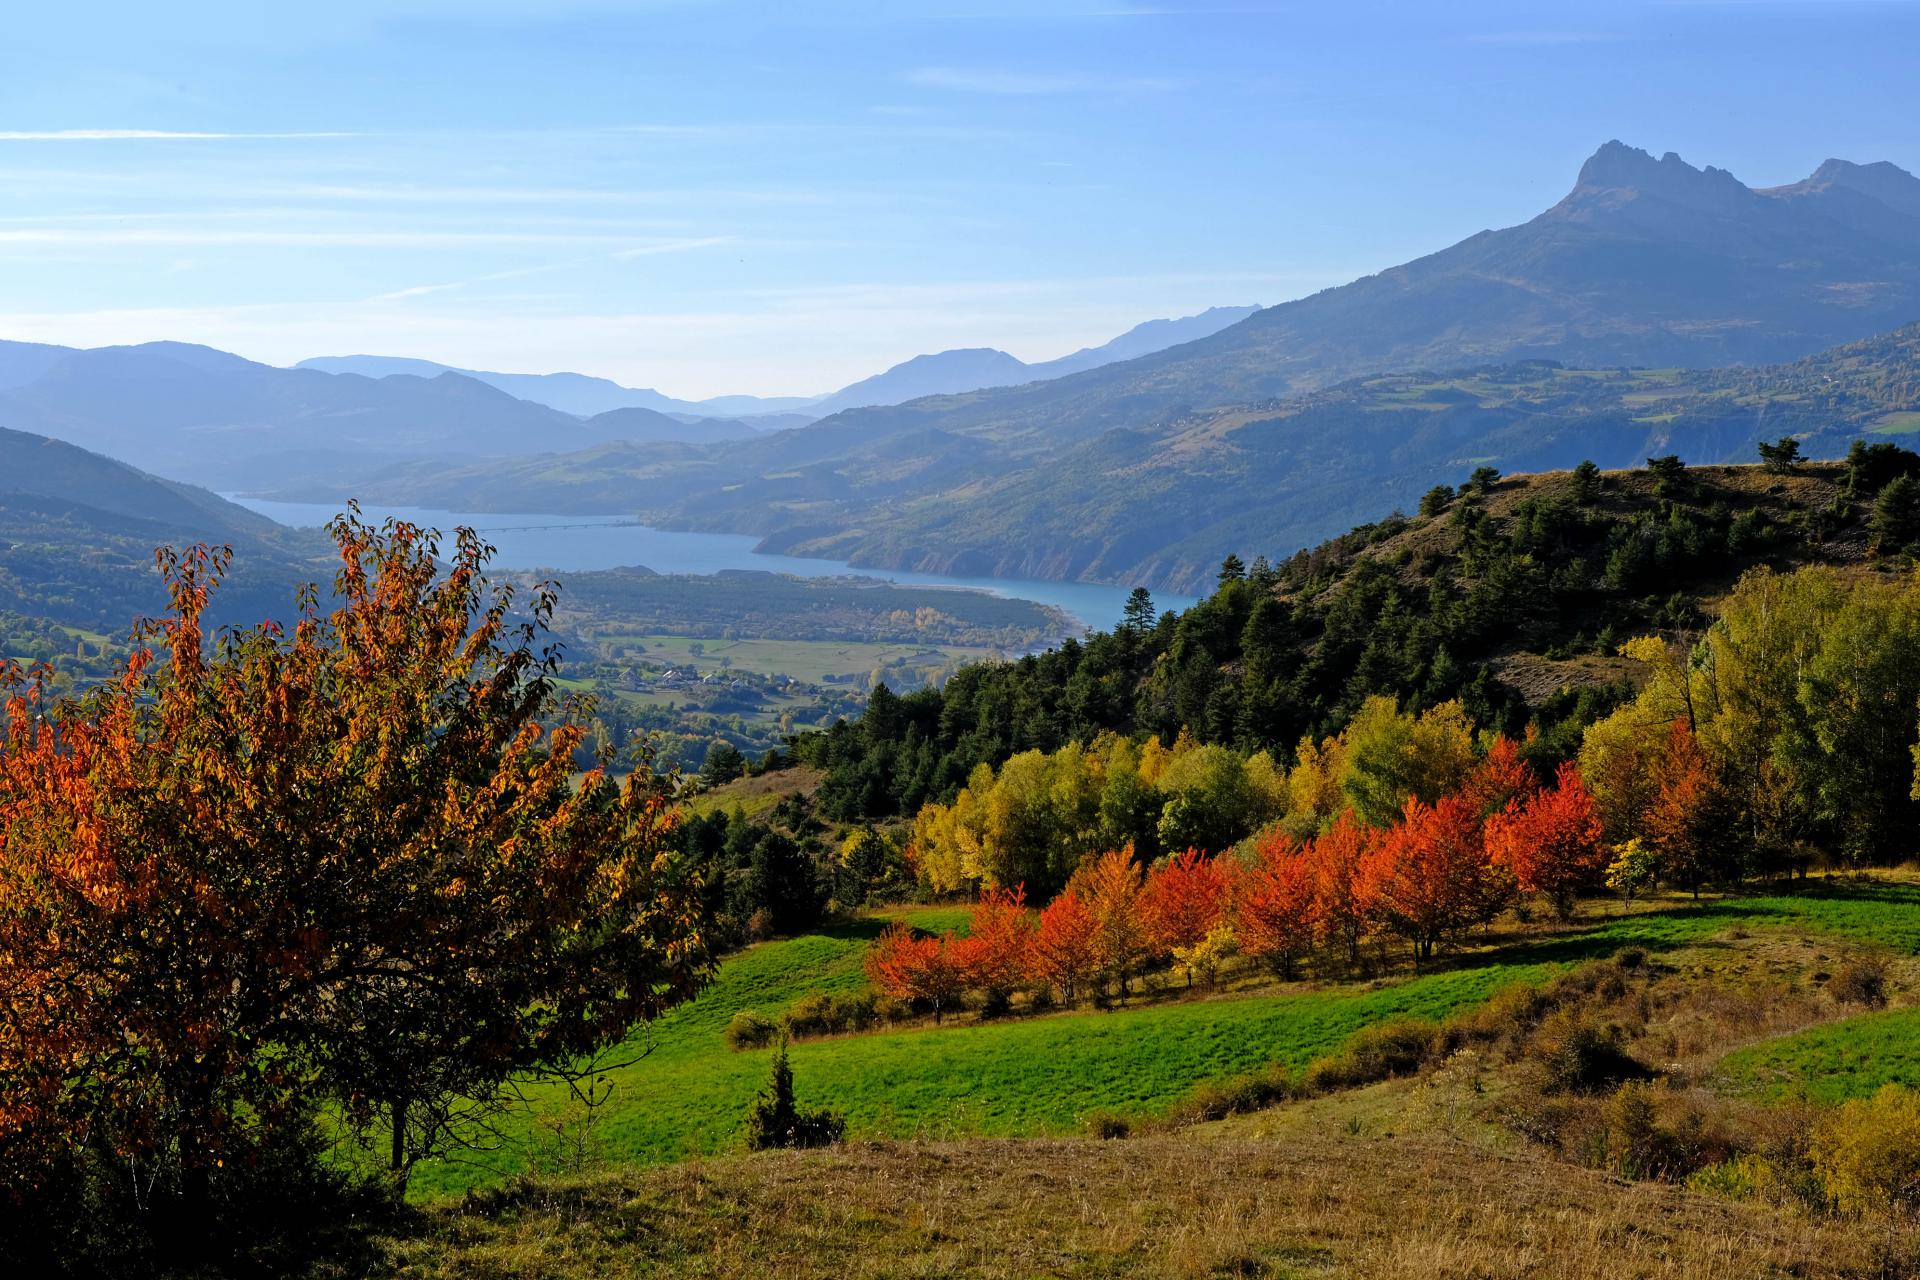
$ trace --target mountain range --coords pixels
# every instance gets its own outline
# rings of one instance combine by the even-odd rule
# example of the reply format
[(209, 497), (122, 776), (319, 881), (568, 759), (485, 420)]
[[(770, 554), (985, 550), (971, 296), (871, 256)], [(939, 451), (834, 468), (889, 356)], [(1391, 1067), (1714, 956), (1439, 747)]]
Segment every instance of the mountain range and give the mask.
[(1614, 143), (1589, 158), (1566, 198), (1526, 224), (1484, 233), (1401, 267), (1261, 312), (1200, 339), (1050, 380), (843, 411), (806, 427), (719, 450), (664, 451), (611, 442), (570, 456), (452, 468), (404, 467), (366, 478), (357, 491), (372, 498), (474, 509), (637, 511), (668, 527), (756, 533), (766, 549), (896, 569), (1195, 586), (1227, 551), (1284, 554), (1347, 527), (1355, 511), (1400, 502), (1484, 464), (1520, 469), (1568, 465), (1585, 457), (1620, 466), (1658, 450), (1705, 462), (1748, 454), (1761, 433), (1801, 432), (1814, 449), (1836, 452), (1858, 431), (1900, 431), (1920, 404), (1912, 321), (1920, 317), (1920, 180), (1891, 165), (1829, 161), (1801, 184), (1756, 191), (1724, 173)]
[(695, 401), (672, 398), (652, 389), (625, 387), (608, 379), (574, 373), (520, 374), (464, 369), (415, 358), (361, 355), (311, 358), (298, 363), (297, 368), (382, 378), (401, 374), (429, 378), (450, 372), (488, 384), (517, 397), (587, 418), (621, 408), (642, 408), (688, 420), (739, 419), (767, 429), (784, 429), (850, 408), (895, 404), (912, 399), (1050, 379), (1123, 360), (1210, 335), (1255, 313), (1259, 307), (1214, 307), (1194, 316), (1146, 321), (1102, 345), (1083, 349), (1050, 361), (1031, 364), (993, 348), (954, 349), (916, 356), (827, 395), (783, 397), (721, 396)]
[(0, 427), (44, 433), (161, 473), (235, 490), (284, 485), (292, 478), (335, 491), (373, 470), (407, 461), (506, 458), (620, 442), (660, 447), (665, 458), (698, 446), (734, 446), (815, 421), (822, 411), (793, 412), (798, 404), (874, 403), (1048, 375), (1226, 325), (1252, 308), (1219, 308), (1199, 316), (1140, 325), (1110, 343), (1032, 367), (1002, 353), (991, 369), (964, 351), (917, 357), (829, 398), (722, 397), (695, 404), (573, 373), (526, 375), (457, 370), (427, 361), (382, 357), (341, 357), (282, 369), (203, 346), (167, 341), (92, 349), (0, 341)]

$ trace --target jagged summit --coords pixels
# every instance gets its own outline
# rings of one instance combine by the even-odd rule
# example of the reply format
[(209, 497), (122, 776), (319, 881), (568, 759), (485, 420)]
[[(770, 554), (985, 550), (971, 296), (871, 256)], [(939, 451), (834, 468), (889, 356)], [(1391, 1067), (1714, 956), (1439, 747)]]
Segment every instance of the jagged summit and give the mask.
[(1728, 171), (1711, 166), (1696, 169), (1671, 150), (1656, 160), (1650, 152), (1613, 140), (1604, 144), (1584, 163), (1569, 201), (1597, 193), (1629, 191), (1688, 206), (1720, 205), (1749, 198), (1753, 193)]

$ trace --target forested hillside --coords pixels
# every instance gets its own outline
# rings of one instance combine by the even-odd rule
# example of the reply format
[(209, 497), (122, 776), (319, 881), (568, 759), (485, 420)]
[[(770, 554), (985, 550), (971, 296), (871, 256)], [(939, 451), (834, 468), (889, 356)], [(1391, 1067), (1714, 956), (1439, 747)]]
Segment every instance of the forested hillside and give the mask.
[(828, 770), (821, 807), (842, 820), (913, 813), (923, 802), (952, 797), (976, 766), (1113, 732), (1176, 737), (1284, 755), (1301, 739), (1338, 731), (1371, 694), (1391, 696), (1412, 712), (1457, 699), (1478, 726), (1518, 736), (1533, 724), (1541, 736), (1529, 750), (1542, 761), (1571, 755), (1584, 725), (1626, 697), (1644, 671), (1614, 650), (1641, 632), (1695, 638), (1742, 572), (1753, 566), (1838, 565), (1876, 574), (1905, 572), (1901, 551), (1914, 541), (1915, 455), (1888, 444), (1858, 447), (1846, 463), (1686, 467), (1670, 456), (1635, 471), (1579, 470), (1506, 479), (1484, 471), (1459, 489), (1432, 489), (1413, 516), (1393, 516), (1277, 562), (1228, 560), (1215, 593), (1182, 615), (1156, 614), (1143, 594), (1124, 625), (1016, 662), (963, 668), (942, 690), (875, 699), (862, 719), (795, 743), (797, 757)]

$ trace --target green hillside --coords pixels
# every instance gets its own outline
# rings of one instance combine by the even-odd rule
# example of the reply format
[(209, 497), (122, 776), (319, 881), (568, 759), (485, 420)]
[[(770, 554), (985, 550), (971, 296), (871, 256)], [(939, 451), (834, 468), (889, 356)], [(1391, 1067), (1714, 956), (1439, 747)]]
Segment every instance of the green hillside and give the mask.
[[(1824, 939), (1833, 944), (1920, 950), (1920, 887), (1902, 884), (1854, 888), (1832, 883), (1803, 894), (1717, 900), (1696, 906), (1675, 898), (1629, 915), (1600, 914), (1569, 930), (1509, 929), (1439, 972), (1383, 980), (1267, 986), (1193, 999), (1173, 989), (1144, 1006), (880, 1031), (800, 1042), (793, 1051), (797, 1083), (804, 1100), (844, 1111), (854, 1138), (1063, 1135), (1080, 1132), (1090, 1114), (1111, 1110), (1144, 1119), (1163, 1114), (1201, 1084), (1276, 1064), (1294, 1073), (1333, 1051), (1361, 1027), (1409, 1014), (1437, 1019), (1478, 1004), (1506, 984), (1537, 981), (1580, 962), (1634, 946), (1662, 956), (1721, 937)], [(613, 1074), (614, 1092), (595, 1128), (606, 1160), (618, 1164), (664, 1161), (739, 1149), (744, 1114), (766, 1077), (767, 1054), (729, 1050), (722, 1032), (741, 1009), (776, 1016), (804, 995), (862, 989), (864, 952), (884, 921), (871, 919), (836, 929), (749, 947), (724, 962), (713, 984), (690, 1004), (665, 1016), (628, 1049), (651, 1044), (648, 1056)], [(428, 1198), (488, 1184), (528, 1167), (540, 1118), (565, 1112), (558, 1093), (538, 1096), (515, 1141), (495, 1158), (430, 1166), (416, 1174), (416, 1192)], [(956, 913), (908, 909), (907, 917), (928, 930), (952, 926)], [(1838, 1023), (1822, 1032), (1843, 1035), (1856, 1023)]]

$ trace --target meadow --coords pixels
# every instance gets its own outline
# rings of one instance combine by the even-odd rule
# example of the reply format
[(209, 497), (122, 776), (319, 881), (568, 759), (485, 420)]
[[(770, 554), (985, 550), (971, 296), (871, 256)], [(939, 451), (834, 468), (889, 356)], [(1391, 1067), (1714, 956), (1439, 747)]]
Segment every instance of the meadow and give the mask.
[(595, 634), (596, 642), (614, 649), (635, 648), (650, 662), (691, 665), (704, 672), (719, 670), (743, 671), (772, 677), (785, 676), (810, 684), (855, 680), (863, 689), (868, 675), (878, 668), (904, 665), (915, 668), (946, 668), (996, 657), (999, 651), (981, 647), (769, 638), (724, 639), (657, 634), (631, 634), (608, 630)]
[[(1168, 994), (1144, 1006), (904, 1028), (799, 1042), (792, 1062), (802, 1102), (844, 1111), (854, 1138), (1044, 1137), (1076, 1134), (1092, 1111), (1118, 1111), (1146, 1119), (1163, 1114), (1199, 1083), (1278, 1063), (1296, 1071), (1334, 1050), (1359, 1027), (1402, 1013), (1437, 1018), (1477, 1005), (1505, 984), (1539, 981), (1578, 962), (1633, 945), (1654, 954), (1713, 943), (1716, 936), (1782, 934), (1831, 940), (1837, 945), (1920, 953), (1920, 885), (1829, 880), (1806, 884), (1798, 893), (1692, 901), (1675, 897), (1627, 908), (1604, 902), (1568, 929), (1536, 927), (1493, 937), (1431, 972), (1372, 981), (1300, 984), (1213, 996)], [(594, 1122), (593, 1143), (610, 1164), (649, 1164), (739, 1150), (742, 1119), (768, 1074), (766, 1051), (733, 1052), (722, 1038), (728, 1019), (744, 1008), (774, 1016), (805, 994), (860, 990), (865, 948), (891, 915), (935, 931), (964, 921), (960, 908), (911, 908), (852, 921), (811, 935), (761, 943), (729, 957), (700, 997), (658, 1021), (633, 1050), (652, 1045), (644, 1059), (611, 1074), (614, 1091)], [(517, 1142), (481, 1160), (425, 1166), (416, 1175), (415, 1194), (426, 1200), (492, 1184), (529, 1168), (529, 1142)], [(534, 1099), (550, 1121), (565, 1109), (557, 1093)], [(1844, 1040), (1871, 1018), (1816, 1029)], [(1861, 1054), (1880, 1055), (1885, 1045), (1871, 1044)]]
[(1772, 1101), (1803, 1099), (1826, 1104), (1869, 1095), (1890, 1082), (1920, 1088), (1920, 1008), (1903, 1008), (1870, 1013), (1736, 1050), (1719, 1064), (1725, 1087)]

